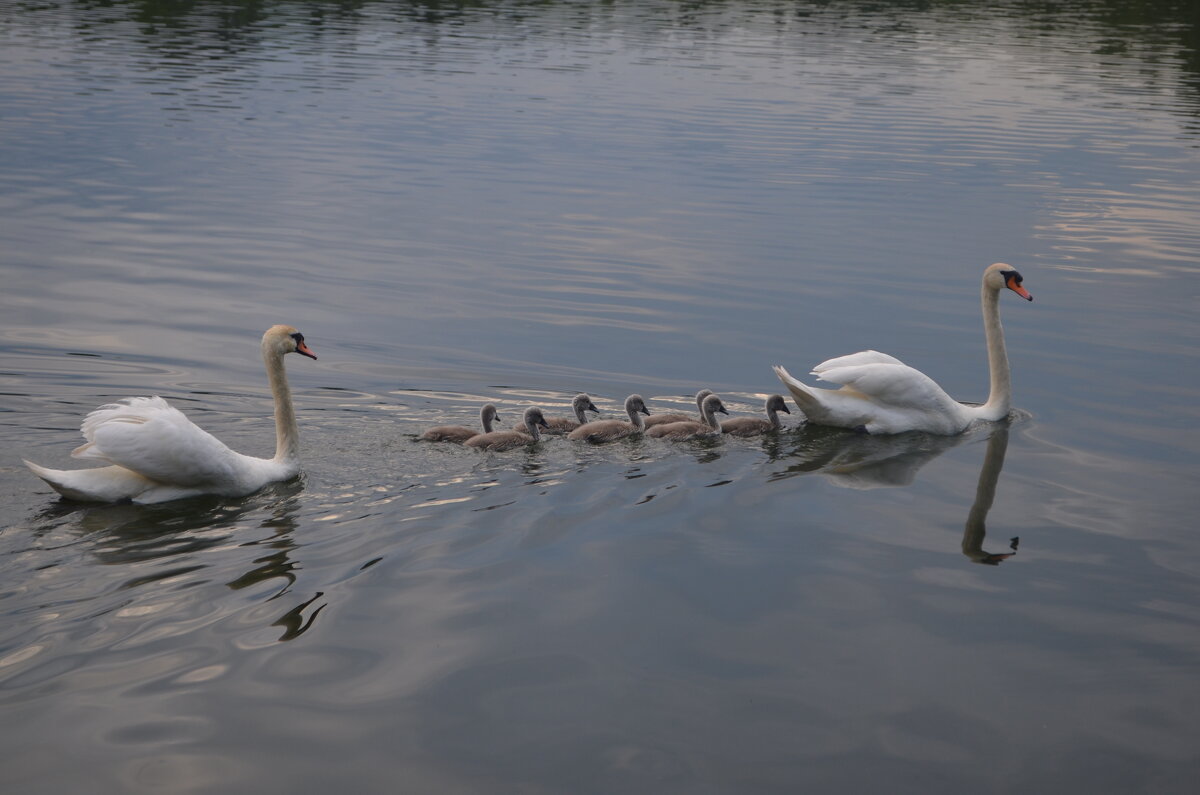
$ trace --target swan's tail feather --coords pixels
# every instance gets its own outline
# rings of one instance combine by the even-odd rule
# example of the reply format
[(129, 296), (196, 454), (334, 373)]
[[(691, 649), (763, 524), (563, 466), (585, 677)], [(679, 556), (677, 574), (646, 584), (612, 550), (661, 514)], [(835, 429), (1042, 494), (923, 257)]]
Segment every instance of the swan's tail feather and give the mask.
[(68, 499), (86, 502), (115, 502), (132, 499), (154, 485), (152, 481), (128, 469), (116, 465), (98, 468), (74, 470), (57, 470), (48, 468), (23, 459), (26, 466), (61, 495)]
[(73, 495), (66, 493), (73, 491), (69, 483), (72, 472), (47, 468), (22, 458), (23, 463), (36, 475), (61, 494), (69, 497)]
[(790, 375), (783, 366), (774, 365), (773, 369), (780, 381), (788, 388), (797, 406), (807, 417), (813, 409), (819, 406), (818, 401), (807, 386)]
[(108, 461), (109, 459), (97, 448), (93, 442), (89, 441), (74, 449), (71, 453), (72, 458), (77, 458)]

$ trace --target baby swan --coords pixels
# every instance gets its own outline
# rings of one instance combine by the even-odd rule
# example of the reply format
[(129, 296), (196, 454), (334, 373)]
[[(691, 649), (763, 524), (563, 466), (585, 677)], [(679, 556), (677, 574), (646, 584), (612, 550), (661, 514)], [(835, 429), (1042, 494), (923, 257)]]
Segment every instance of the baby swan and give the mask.
[(629, 396), (623, 404), (630, 419), (629, 423), (622, 420), (597, 420), (583, 424), (568, 433), (567, 439), (600, 443), (612, 441), (642, 433), (646, 429), (642, 415), (651, 415), (640, 395), (635, 394)]
[[(686, 414), (676, 412), (672, 413), (662, 413), (654, 415), (644, 422), (647, 428), (670, 423), (685, 422), (693, 421), (695, 418)], [(700, 420), (703, 421), (703, 400), (714, 393), (708, 389), (703, 389), (698, 391), (695, 397), (695, 401), (699, 414)]]
[(717, 436), (721, 435), (722, 429), (716, 418), (717, 413), (729, 414), (718, 395), (711, 394), (704, 398), (701, 408), (704, 422), (692, 420), (656, 426), (646, 432), (650, 437), (678, 440), (684, 440)]
[(765, 408), (767, 419), (752, 417), (739, 417), (721, 423), (722, 432), (734, 436), (753, 436), (778, 430), (783, 427), (778, 415), (779, 410), (790, 414), (783, 397), (777, 394), (769, 396), (765, 403)]
[[(446, 441), (462, 443), (471, 438), (481, 434), (479, 430), (459, 425), (444, 425), (430, 428), (420, 435), (419, 439), (427, 441)], [(480, 411), (480, 420), (483, 429), (482, 433), (489, 433), (493, 432), (493, 422), (499, 419), (496, 407), (489, 403), (483, 406)]]
[(533, 444), (539, 441), (540, 437), (538, 428), (548, 426), (540, 408), (530, 406), (524, 413), (524, 425), (530, 429), (530, 433), (523, 433), (516, 431), (494, 431), (477, 435), (470, 438), (464, 444), (469, 447), (499, 452)]
[[(545, 433), (557, 435), (565, 434), (587, 422), (585, 411), (590, 411), (599, 415), (599, 411), (588, 394), (580, 393), (573, 398), (572, 405), (574, 419), (565, 417), (554, 417), (546, 418), (547, 428)], [(524, 433), (528, 433), (526, 424), (522, 423), (515, 426), (514, 430)]]

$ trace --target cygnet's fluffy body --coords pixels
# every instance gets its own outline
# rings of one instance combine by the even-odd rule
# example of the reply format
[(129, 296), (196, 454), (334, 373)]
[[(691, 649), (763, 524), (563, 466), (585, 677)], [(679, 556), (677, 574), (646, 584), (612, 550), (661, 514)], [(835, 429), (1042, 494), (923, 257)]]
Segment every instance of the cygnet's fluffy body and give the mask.
[(471, 437), (464, 444), (469, 447), (497, 452), (530, 445), (539, 441), (540, 437), (539, 428), (545, 428), (547, 424), (540, 407), (529, 407), (524, 413), (524, 425), (530, 429), (529, 434), (516, 431), (494, 431)]
[[(556, 435), (564, 435), (587, 422), (585, 412), (590, 411), (599, 415), (599, 410), (588, 395), (580, 392), (572, 401), (573, 418), (565, 417), (547, 417), (545, 433)], [(522, 422), (514, 427), (517, 432), (528, 433), (527, 425)]]
[[(660, 425), (682, 422), (695, 421), (697, 418), (683, 413), (675, 412), (663, 413), (656, 414), (645, 420), (646, 427), (650, 428)], [(699, 415), (699, 420), (703, 422), (703, 400), (714, 393), (708, 389), (703, 389), (698, 391), (695, 397), (695, 401)]]
[(630, 418), (628, 422), (614, 419), (593, 421), (581, 425), (568, 433), (567, 439), (597, 443), (609, 442), (642, 433), (646, 429), (643, 415), (650, 416), (649, 411), (641, 395), (633, 394), (625, 400), (624, 407)]
[(657, 438), (662, 438), (674, 440), (685, 440), (698, 438), (718, 436), (722, 433), (721, 426), (715, 415), (719, 413), (728, 414), (719, 396), (711, 394), (704, 398), (701, 408), (704, 421), (700, 422), (693, 420), (656, 426), (647, 431), (647, 435)]
[(493, 431), (493, 422), (499, 418), (496, 407), (489, 403), (481, 407), (480, 416), (482, 431), (464, 426), (458, 425), (446, 425), (433, 427), (425, 431), (419, 438), (426, 441), (445, 441), (462, 443), (475, 436)]
[(766, 419), (754, 417), (740, 417), (731, 419), (721, 423), (722, 432), (734, 436), (754, 436), (779, 430), (783, 427), (777, 412), (781, 411), (790, 414), (783, 397), (779, 395), (771, 395), (765, 402)]

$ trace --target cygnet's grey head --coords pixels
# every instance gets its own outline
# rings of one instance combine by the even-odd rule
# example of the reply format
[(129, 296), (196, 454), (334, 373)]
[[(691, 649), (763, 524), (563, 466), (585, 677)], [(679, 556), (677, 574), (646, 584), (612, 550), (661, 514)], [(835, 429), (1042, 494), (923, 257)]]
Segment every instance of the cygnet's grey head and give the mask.
[(703, 412), (703, 404), (705, 399), (709, 396), (715, 393), (709, 389), (701, 389), (696, 393), (695, 400), (697, 406), (700, 411)]
[(636, 413), (640, 413), (649, 416), (651, 413), (647, 407), (643, 398), (637, 394), (633, 394), (627, 398), (624, 405), (627, 412), (632, 419)]
[(784, 398), (780, 395), (776, 394), (768, 397), (765, 406), (767, 413), (782, 411), (789, 414), (791, 413), (786, 404)]
[(729, 413), (724, 406), (720, 396), (711, 394), (704, 398), (702, 405), (702, 411), (705, 417), (711, 417), (717, 413), (728, 414)]
[(585, 393), (581, 393), (576, 395), (572, 402), (573, 411), (578, 415), (585, 411), (590, 411), (599, 415), (599, 410), (595, 405), (590, 396)]
[(535, 425), (545, 428), (550, 428), (544, 417), (542, 410), (537, 407), (528, 407), (524, 413), (524, 421), (527, 429), (533, 428)]
[(492, 404), (488, 403), (482, 407), (480, 413), (481, 421), (485, 424), (499, 419), (497, 408)]

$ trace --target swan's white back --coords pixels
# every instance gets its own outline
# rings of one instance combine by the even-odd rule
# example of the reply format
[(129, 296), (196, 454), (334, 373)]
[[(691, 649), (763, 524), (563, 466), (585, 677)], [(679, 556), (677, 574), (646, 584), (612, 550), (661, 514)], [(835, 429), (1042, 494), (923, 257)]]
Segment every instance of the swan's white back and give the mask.
[(84, 421), (81, 430), (87, 442), (72, 453), (73, 457), (100, 460), (130, 469), (153, 481), (184, 487), (219, 485), (223, 490), (238, 490), (262, 477), (261, 466), (272, 462), (239, 454), (189, 420), (182, 412), (158, 396), (127, 398), (117, 403), (105, 405), (90, 413)]

